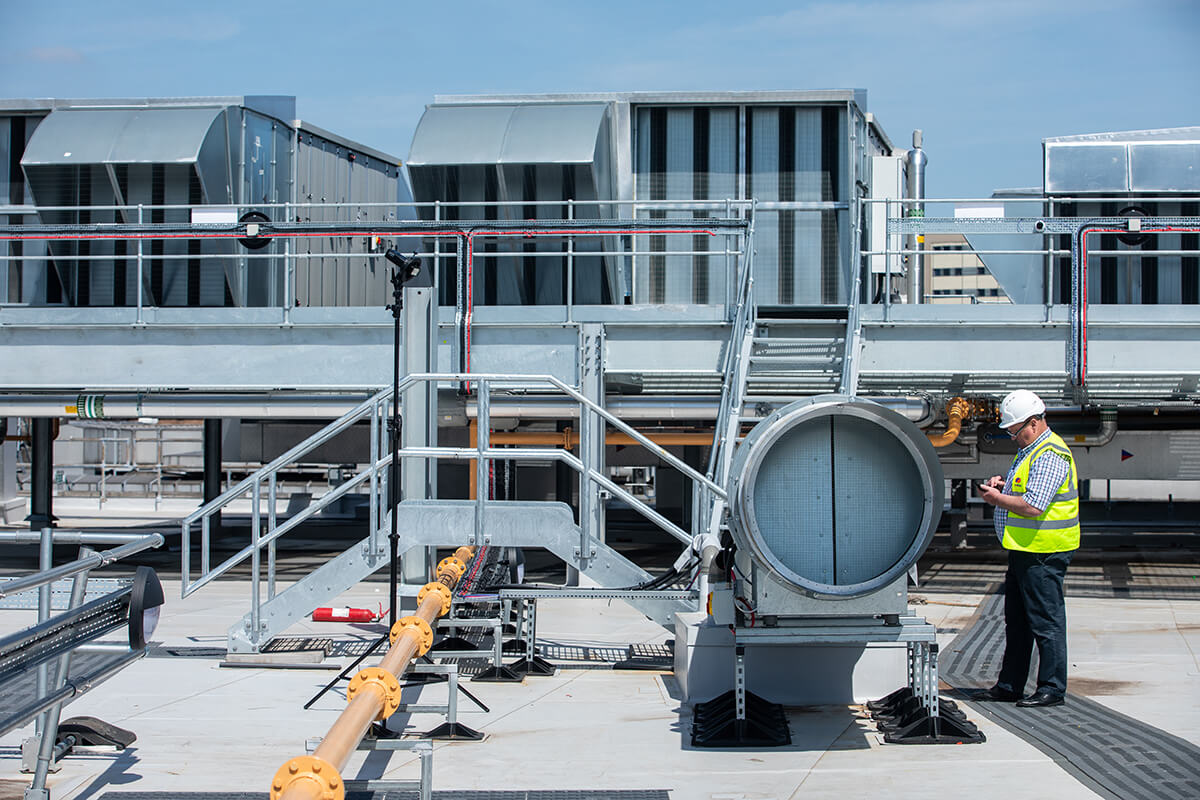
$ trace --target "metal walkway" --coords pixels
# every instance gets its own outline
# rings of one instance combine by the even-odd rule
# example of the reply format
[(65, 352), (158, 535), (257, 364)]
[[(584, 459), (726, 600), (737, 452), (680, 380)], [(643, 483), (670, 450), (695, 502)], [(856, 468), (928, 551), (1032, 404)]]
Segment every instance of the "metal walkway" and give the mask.
[[(1189, 800), (1200, 796), (1200, 748), (1183, 739), (1114, 710), (1084, 696), (1070, 693), (1064, 706), (1027, 710), (1005, 702), (974, 702), (975, 709), (1045, 753), (1076, 779), (1103, 797), (1119, 800)], [(941, 677), (969, 700), (976, 689), (984, 689), (977, 676), (997, 674), (1004, 647), (1003, 594), (995, 594), (983, 600), (972, 623), (941, 654)]]

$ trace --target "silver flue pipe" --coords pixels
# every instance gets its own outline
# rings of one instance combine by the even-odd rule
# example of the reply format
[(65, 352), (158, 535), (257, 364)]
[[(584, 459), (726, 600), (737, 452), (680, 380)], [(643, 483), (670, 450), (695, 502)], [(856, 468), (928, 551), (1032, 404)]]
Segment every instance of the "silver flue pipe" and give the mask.
[[(923, 200), (925, 196), (925, 175), (928, 158), (922, 148), (923, 134), (922, 130), (918, 129), (913, 132), (913, 148), (907, 152), (906, 189), (906, 199), (911, 200)], [(909, 304), (924, 302), (925, 287), (924, 270), (924, 255), (916, 251), (924, 249), (924, 236), (908, 235), (906, 239), (905, 249), (911, 252), (908, 258), (907, 291)], [(910, 202), (906, 204), (906, 214), (910, 217), (924, 217), (924, 203)]]

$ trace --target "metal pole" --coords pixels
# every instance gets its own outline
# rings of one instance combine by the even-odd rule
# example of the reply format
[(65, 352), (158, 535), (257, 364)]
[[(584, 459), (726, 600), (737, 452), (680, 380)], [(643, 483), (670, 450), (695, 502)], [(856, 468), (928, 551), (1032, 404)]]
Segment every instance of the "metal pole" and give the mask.
[(378, 553), (379, 501), (379, 472), (378, 463), (380, 459), (380, 433), (379, 424), (382, 413), (381, 404), (376, 403), (371, 407), (370, 426), (370, 475), (369, 484), (370, 488), (369, 525), (369, 549), (368, 558), (371, 564), (375, 564)]
[[(43, 527), (40, 534), (39, 563), (39, 571), (44, 574), (51, 570), (53, 559), (53, 541), (50, 527)], [(38, 623), (44, 623), (49, 619), (51, 608), (51, 597), (52, 585), (49, 581), (39, 586), (38, 599)], [(48, 689), (48, 663), (43, 663), (38, 666), (37, 677), (37, 689), (39, 697), (44, 696)], [(43, 733), (43, 720), (39, 718), (36, 727), (38, 736)], [(11, 583), (4, 588), (11, 592)]]
[(259, 640), (260, 630), (261, 573), (261, 554), (260, 550), (261, 526), (261, 484), (258, 480), (252, 485), (251, 510), (251, 621), (250, 641), (256, 644)]
[[(568, 236), (567, 241), (567, 274), (565, 300), (566, 304), (566, 323), (571, 324), (573, 317), (572, 308), (573, 304), (574, 262), (574, 236)], [(574, 200), (567, 199), (568, 219), (572, 221), (575, 217)]]
[[(25, 792), (25, 800), (49, 800), (50, 795), (45, 786), (47, 776), (51, 765), (54, 761), (55, 747), (63, 702), (60, 702), (42, 714), (41, 721), (41, 737), (34, 777), (30, 789)], [(74, 576), (69, 608), (74, 609), (81, 605), (85, 597), (89, 571), (84, 571)], [(73, 651), (69, 650), (59, 657), (55, 691), (59, 691), (66, 686)], [(84, 545), (80, 549), (79, 558), (84, 558), (91, 554), (91, 549)], [(45, 691), (41, 691), (40, 696), (44, 696)], [(41, 667), (49, 666), (44, 663)]]
[[(283, 305), (283, 325), (291, 325), (291, 311), (294, 304), (293, 296), (294, 292), (294, 262), (291, 256), (292, 238), (287, 236), (284, 240), (284, 282)], [(291, 203), (285, 203), (284, 210), (285, 220), (291, 222)], [(291, 179), (295, 180), (295, 171)]]
[[(205, 419), (203, 425), (203, 504), (207, 504), (218, 497), (222, 490), (222, 439), (223, 421), (219, 419)], [(215, 514), (218, 531), (221, 526), (221, 511), (217, 510)]]
[[(268, 534), (274, 533), (277, 525), (277, 514), (276, 510), (277, 500), (277, 472), (271, 472), (268, 479)], [(267, 589), (268, 602), (275, 597), (276, 541), (273, 537), (268, 544)]]
[(31, 531), (55, 526), (52, 510), (53, 438), (53, 419), (45, 417), (35, 417), (32, 422), (31, 513), (28, 518)]
[(389, 469), (388, 486), (390, 522), (389, 545), (389, 627), (394, 626), (397, 618), (399, 541), (397, 507), (399, 502), (400, 470), (399, 454), (400, 444), (400, 396), (399, 387), (401, 367), (401, 320), (403, 296), (402, 276), (399, 270), (394, 270), (391, 279), (393, 287), (393, 302), (387, 307), (393, 317), (393, 359), (392, 412), (388, 427), (391, 445), (391, 463)]
[(478, 545), (485, 544), (484, 533), (486, 500), (490, 497), (490, 483), (488, 479), (488, 468), (489, 462), (485, 454), (489, 448), (490, 420), (490, 385), (488, 381), (480, 379), (477, 386), (477, 400), (476, 449), (478, 454), (475, 462), (476, 476), (475, 521), (474, 543)]
[[(136, 324), (140, 326), (143, 325), (143, 306), (144, 302), (143, 291), (143, 238), (137, 238), (136, 267)], [(143, 224), (143, 205), (139, 204), (137, 208), (138, 212), (138, 224), (140, 228)]]

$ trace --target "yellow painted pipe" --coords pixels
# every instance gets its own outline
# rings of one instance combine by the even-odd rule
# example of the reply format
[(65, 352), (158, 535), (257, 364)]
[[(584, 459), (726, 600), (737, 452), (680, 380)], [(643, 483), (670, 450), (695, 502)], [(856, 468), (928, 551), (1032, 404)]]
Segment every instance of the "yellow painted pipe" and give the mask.
[(934, 447), (943, 447), (953, 443), (960, 434), (963, 420), (971, 414), (972, 404), (963, 397), (956, 397), (949, 402), (947, 406), (948, 425), (946, 430), (941, 434), (928, 433), (927, 436)]
[(437, 580), (426, 585), (418, 596), (418, 609), (414, 615), (398, 620), (392, 631), (393, 643), (377, 667), (363, 669), (351, 682), (347, 706), (312, 755), (293, 758), (280, 767), (271, 782), (270, 800), (344, 800), (345, 791), (340, 772), (374, 721), (384, 719), (397, 709), (400, 695), (399, 676), (405, 672), (414, 657), (427, 651), (432, 642), (432, 626), (435, 620), (449, 611), (452, 590), (465, 572), (465, 566), (474, 555), (474, 547), (460, 547), (451, 558), (444, 559), (438, 566)]
[[(579, 432), (569, 429), (560, 432), (544, 431), (493, 431), (489, 433), (489, 445), (534, 445), (553, 446), (571, 449), (578, 447), (580, 436)], [(711, 445), (714, 435), (710, 432), (657, 432), (643, 434), (658, 446)], [(605, 441), (607, 445), (630, 446), (643, 444), (628, 434), (616, 431), (606, 433)], [(477, 499), (477, 478), (474, 466), (476, 460), (470, 460), (469, 465), (469, 476), (468, 499)], [(478, 428), (476, 420), (472, 419), (469, 423), (468, 442), (477, 443)]]

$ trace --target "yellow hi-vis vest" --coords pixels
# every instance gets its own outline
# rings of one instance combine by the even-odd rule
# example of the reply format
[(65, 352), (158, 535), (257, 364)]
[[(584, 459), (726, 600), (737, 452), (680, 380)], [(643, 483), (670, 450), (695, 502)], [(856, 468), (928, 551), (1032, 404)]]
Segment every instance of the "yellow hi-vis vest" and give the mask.
[(1043, 513), (1036, 517), (1024, 517), (1009, 510), (1007, 516), (1002, 544), (1005, 549), (1040, 553), (1064, 552), (1078, 549), (1080, 542), (1079, 505), (1076, 466), (1069, 448), (1057, 434), (1051, 432), (1045, 441), (1018, 464), (1008, 491), (1017, 496), (1023, 495), (1027, 489), (1031, 464), (1040, 457), (1064, 457), (1069, 463), (1069, 473)]

